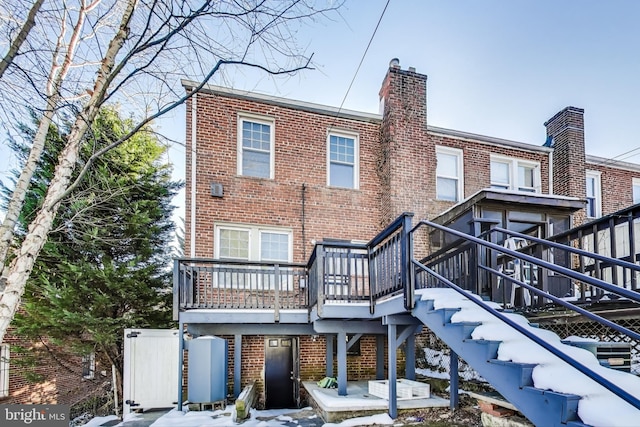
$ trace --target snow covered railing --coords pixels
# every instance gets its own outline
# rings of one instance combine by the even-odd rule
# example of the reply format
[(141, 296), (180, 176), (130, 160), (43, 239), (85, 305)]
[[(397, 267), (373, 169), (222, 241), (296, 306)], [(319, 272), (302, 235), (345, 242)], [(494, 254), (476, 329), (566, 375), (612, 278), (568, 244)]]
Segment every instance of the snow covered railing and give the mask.
[[(476, 295), (455, 284), (447, 278), (416, 260), (411, 259), (414, 268), (410, 269), (413, 276), (418, 272), (423, 272), (432, 276), (444, 287), (451, 288), (471, 301), (476, 305), (500, 320), (567, 363), (616, 395), (634, 407), (640, 410), (640, 399), (592, 369), (564, 353), (534, 333), (495, 308), (497, 304), (484, 302)], [(620, 294), (633, 301), (640, 302), (640, 296), (635, 292), (622, 288), (617, 287), (600, 279), (584, 275), (571, 269), (553, 264), (523, 253), (505, 248), (501, 246), (423, 219), (410, 232), (411, 237), (420, 227), (431, 227), (447, 233), (451, 233), (462, 240), (471, 242), (478, 246), (502, 253), (577, 280), (585, 281), (589, 285)], [(539, 295), (559, 303), (568, 308), (615, 329), (620, 332), (637, 340), (640, 339), (640, 334), (623, 327), (543, 291), (535, 287), (515, 279), (500, 272), (491, 266), (483, 265), (478, 265), (478, 269), (492, 273), (518, 284)], [(501, 229), (502, 233), (510, 231)], [(409, 283), (416, 283), (414, 279)]]

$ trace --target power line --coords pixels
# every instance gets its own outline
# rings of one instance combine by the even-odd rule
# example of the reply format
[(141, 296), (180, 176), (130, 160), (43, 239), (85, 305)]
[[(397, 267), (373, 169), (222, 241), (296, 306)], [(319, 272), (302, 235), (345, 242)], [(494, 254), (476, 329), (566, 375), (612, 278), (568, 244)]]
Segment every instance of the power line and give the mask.
[(390, 2), (390, 0), (387, 0), (383, 10), (379, 18), (375, 28), (371, 36), (352, 79), (348, 87), (336, 114), (333, 122), (330, 128), (332, 128), (337, 118), (341, 111), (354, 82), (363, 63), (367, 53), (370, 47), (379, 27), (385, 13)]
[(607, 159), (604, 161), (597, 164), (601, 166), (606, 166), (608, 165), (617, 163), (623, 160), (634, 156), (634, 152), (640, 151), (640, 146), (639, 146), (609, 159)]

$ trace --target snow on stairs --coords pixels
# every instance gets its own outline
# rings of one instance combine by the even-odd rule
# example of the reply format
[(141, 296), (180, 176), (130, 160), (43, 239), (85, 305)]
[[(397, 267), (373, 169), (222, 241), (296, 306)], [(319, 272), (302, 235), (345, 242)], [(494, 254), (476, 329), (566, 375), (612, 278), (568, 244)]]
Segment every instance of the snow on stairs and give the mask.
[(480, 323), (472, 322), (451, 323), (451, 318), (459, 309), (444, 308), (435, 310), (431, 300), (417, 302), (413, 315), (420, 320), (472, 367), (509, 401), (514, 405), (532, 422), (537, 426), (579, 427), (584, 426), (577, 415), (579, 396), (538, 389), (533, 386), (532, 372), (536, 365), (497, 360), (499, 341), (475, 340), (471, 338), (471, 333)]

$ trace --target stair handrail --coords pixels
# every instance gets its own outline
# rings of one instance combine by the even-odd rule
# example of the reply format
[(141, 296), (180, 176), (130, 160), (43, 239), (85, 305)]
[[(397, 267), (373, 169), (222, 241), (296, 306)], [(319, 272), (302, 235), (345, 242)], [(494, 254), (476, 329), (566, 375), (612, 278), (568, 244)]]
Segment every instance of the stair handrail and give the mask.
[(614, 258), (577, 248), (567, 245), (528, 235), (496, 226), (486, 233), (496, 232), (500, 232), (531, 241), (550, 247), (559, 249), (579, 255), (595, 259), (606, 262), (636, 271), (640, 272), (640, 265), (635, 264), (618, 258)]
[[(475, 296), (456, 285), (433, 270), (421, 264), (415, 259), (411, 261), (415, 266), (432, 275), (452, 289), (464, 296), (486, 311), (493, 315), (508, 325), (550, 352), (601, 385), (615, 394), (622, 399), (636, 408), (640, 410), (640, 400), (616, 384), (610, 381), (586, 366), (578, 362), (555, 347), (531, 332), (526, 328), (510, 319), (500, 312), (489, 306)], [(416, 228), (420, 225), (419, 223)]]
[[(556, 265), (524, 253), (508, 249), (500, 245), (480, 239), (474, 236), (432, 222), (427, 220), (421, 220), (411, 231), (411, 235), (422, 225), (432, 227), (447, 232), (480, 245), (508, 255), (514, 256), (528, 262), (577, 280), (582, 281), (599, 288), (625, 297), (636, 302), (640, 302), (640, 293), (619, 287), (602, 280), (580, 273), (568, 268)], [(566, 246), (560, 245), (565, 250)]]
[(589, 311), (568, 301), (564, 300), (523, 281), (519, 280), (500, 271), (484, 265), (479, 265), (478, 267), (486, 271), (493, 273), (502, 278), (529, 290), (571, 310), (579, 313), (592, 320), (609, 327), (630, 337), (640, 342), (640, 333), (636, 332)]
[[(498, 311), (489, 306), (469, 292), (463, 289), (433, 270), (412, 258), (412, 264), (435, 277), (441, 282), (467, 298), (483, 309), (487, 311), (550, 352), (575, 368), (615, 394), (636, 408), (640, 410), (640, 400), (623, 389), (589, 368), (576, 361), (566, 354)], [(409, 234), (412, 242), (415, 231), (422, 226), (431, 227), (454, 235), (477, 244), (526, 261), (571, 277), (588, 282), (594, 286), (601, 284), (607, 285), (607, 289), (611, 285), (601, 280), (577, 273), (572, 270), (552, 264), (521, 252), (514, 251), (494, 243), (483, 240), (471, 235), (425, 220), (421, 220), (411, 230)], [(630, 299), (636, 301), (640, 300), (637, 295), (630, 295)], [(627, 291), (623, 287), (617, 291)], [(546, 292), (540, 290), (543, 294)]]

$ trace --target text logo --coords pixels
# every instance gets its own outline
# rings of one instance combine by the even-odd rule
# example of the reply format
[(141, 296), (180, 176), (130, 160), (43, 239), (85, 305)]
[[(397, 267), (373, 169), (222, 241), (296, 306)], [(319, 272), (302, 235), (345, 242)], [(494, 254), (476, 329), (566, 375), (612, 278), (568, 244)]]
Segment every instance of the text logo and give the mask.
[(4, 427), (30, 426), (43, 427), (68, 427), (70, 410), (69, 405), (0, 405), (0, 425)]

